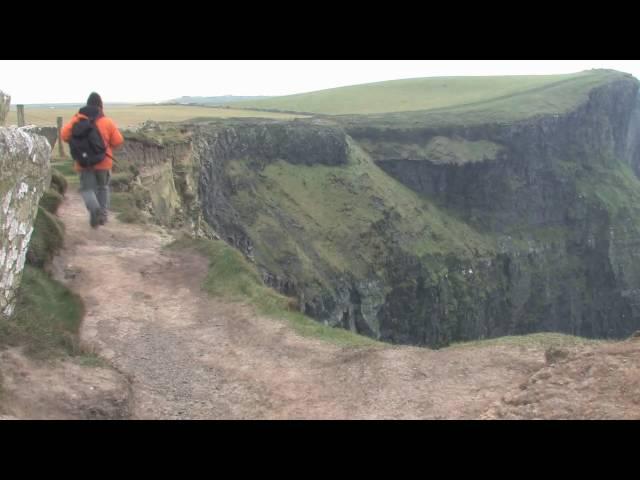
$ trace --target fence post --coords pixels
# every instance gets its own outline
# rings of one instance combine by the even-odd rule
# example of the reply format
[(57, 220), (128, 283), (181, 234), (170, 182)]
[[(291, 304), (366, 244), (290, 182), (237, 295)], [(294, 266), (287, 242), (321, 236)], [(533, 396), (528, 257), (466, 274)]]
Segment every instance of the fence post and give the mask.
[(59, 151), (59, 156), (64, 158), (65, 156), (64, 148), (62, 139), (61, 134), (62, 129), (63, 125), (63, 117), (58, 116), (60, 117), (57, 117), (57, 123), (58, 139), (57, 139)]
[(24, 105), (17, 105), (17, 117), (18, 127), (22, 127), (25, 126), (24, 109)]

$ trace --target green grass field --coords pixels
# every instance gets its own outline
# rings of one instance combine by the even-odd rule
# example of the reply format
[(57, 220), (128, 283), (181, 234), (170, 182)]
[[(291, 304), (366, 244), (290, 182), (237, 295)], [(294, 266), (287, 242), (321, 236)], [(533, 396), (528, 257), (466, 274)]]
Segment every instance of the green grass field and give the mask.
[(464, 77), (434, 77), (398, 80), (351, 86), (255, 101), (235, 102), (229, 105), (240, 108), (255, 108), (334, 115), (351, 114), (367, 114), (448, 109), (479, 105), (489, 102), (511, 99), (524, 102), (523, 109), (529, 108), (528, 104), (542, 101), (552, 106), (558, 101), (558, 108), (563, 108), (568, 104), (572, 105), (581, 100), (587, 91), (595, 85), (625, 74), (619, 72), (600, 70), (593, 70), (574, 74), (558, 75)]
[[(290, 119), (298, 117), (296, 115), (224, 108), (204, 107), (173, 105), (160, 105), (158, 106), (114, 106), (105, 108), (105, 113), (114, 119), (119, 127), (125, 129), (133, 127), (148, 120), (175, 122), (189, 120), (193, 118), (261, 118)], [(62, 116), (65, 123), (77, 112), (77, 108), (31, 108), (25, 107), (25, 123), (41, 126), (55, 126), (57, 117)], [(17, 112), (12, 109), (7, 117), (6, 125), (17, 125)]]

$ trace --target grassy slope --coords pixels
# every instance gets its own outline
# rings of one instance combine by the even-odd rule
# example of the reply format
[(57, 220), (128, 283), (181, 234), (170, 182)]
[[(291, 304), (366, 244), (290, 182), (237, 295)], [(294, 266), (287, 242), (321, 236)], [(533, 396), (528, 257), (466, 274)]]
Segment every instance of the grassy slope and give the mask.
[(475, 103), (445, 108), (414, 112), (392, 113), (384, 115), (374, 115), (352, 119), (358, 123), (364, 120), (369, 123), (395, 128), (403, 128), (415, 126), (424, 127), (441, 127), (447, 125), (501, 123), (510, 123), (529, 118), (548, 115), (557, 115), (570, 112), (588, 100), (589, 93), (592, 89), (610, 82), (628, 77), (624, 74), (617, 72), (605, 72), (598, 71), (587, 73), (579, 77), (555, 83), (538, 89), (534, 89), (517, 94)]
[(460, 110), (469, 108), (473, 111), (510, 110), (517, 115), (526, 115), (533, 111), (544, 110), (555, 112), (564, 111), (580, 102), (588, 90), (594, 86), (623, 74), (616, 72), (597, 70), (564, 75), (472, 77), (435, 77), (398, 80), (337, 88), (258, 101), (232, 103), (235, 107), (258, 108), (336, 115), (355, 114), (382, 114), (391, 112)]
[(40, 269), (30, 265), (26, 265), (22, 279), (14, 316), (8, 321), (0, 323), (0, 345), (18, 345), (25, 346), (27, 353), (40, 358), (64, 353), (73, 355), (81, 353), (77, 337), (80, 324), (84, 314), (84, 308), (81, 299), (58, 282), (52, 279), (49, 274)]
[(188, 104), (209, 105), (214, 106), (227, 104), (232, 102), (243, 101), (253, 101), (271, 98), (268, 96), (238, 96), (229, 95), (225, 96), (184, 96), (179, 98), (171, 99), (162, 103), (173, 104)]
[(296, 311), (293, 300), (276, 292), (264, 285), (254, 265), (248, 262), (239, 251), (220, 241), (200, 239), (180, 239), (167, 247), (174, 249), (190, 249), (198, 251), (209, 259), (209, 271), (203, 287), (209, 294), (215, 297), (221, 297), (228, 301), (246, 302), (253, 306), (259, 314), (286, 321), (301, 335), (320, 339), (343, 346), (360, 346), (379, 345), (375, 341), (367, 337), (357, 335), (343, 329), (327, 327), (315, 321)]

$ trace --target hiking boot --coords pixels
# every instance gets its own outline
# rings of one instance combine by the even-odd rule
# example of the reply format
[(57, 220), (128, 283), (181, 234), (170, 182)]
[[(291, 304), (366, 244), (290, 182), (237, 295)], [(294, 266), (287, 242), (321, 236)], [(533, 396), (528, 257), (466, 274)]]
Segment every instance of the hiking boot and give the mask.
[(99, 211), (97, 210), (93, 210), (91, 211), (90, 212), (90, 223), (91, 227), (95, 229), (98, 228), (99, 224)]
[(104, 225), (107, 223), (108, 219), (107, 211), (105, 210), (101, 210), (98, 216), (98, 221), (99, 225)]

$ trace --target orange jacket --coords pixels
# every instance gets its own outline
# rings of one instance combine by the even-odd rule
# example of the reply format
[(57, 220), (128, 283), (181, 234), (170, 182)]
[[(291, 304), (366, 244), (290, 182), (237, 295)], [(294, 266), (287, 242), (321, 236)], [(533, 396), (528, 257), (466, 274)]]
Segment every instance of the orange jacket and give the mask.
[[(92, 168), (96, 170), (110, 170), (113, 165), (113, 156), (112, 149), (117, 148), (123, 144), (124, 139), (113, 120), (105, 115), (96, 120), (96, 125), (106, 146), (106, 157)], [(71, 138), (73, 125), (81, 118), (89, 118), (78, 112), (62, 129), (61, 136), (63, 141), (68, 143)], [(75, 171), (85, 170), (75, 161)]]

